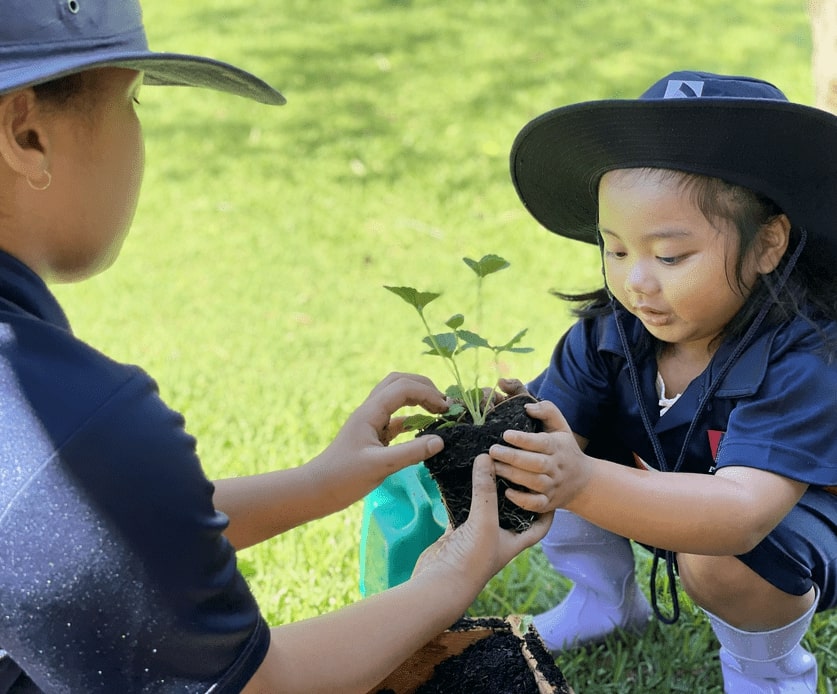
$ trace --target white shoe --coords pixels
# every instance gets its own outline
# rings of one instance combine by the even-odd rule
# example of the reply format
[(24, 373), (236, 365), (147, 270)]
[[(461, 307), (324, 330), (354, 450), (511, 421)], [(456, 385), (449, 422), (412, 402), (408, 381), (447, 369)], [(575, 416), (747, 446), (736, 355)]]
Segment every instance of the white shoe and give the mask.
[[(741, 660), (732, 655), (726, 648), (721, 648), (720, 655), (724, 685), (724, 693), (729, 694), (816, 694), (818, 674), (816, 661), (813, 655), (802, 646), (798, 645), (785, 661), (784, 666), (790, 665), (791, 672), (783, 672), (780, 677), (760, 677), (754, 674), (745, 674), (742, 669), (752, 673), (752, 661), (742, 668)], [(757, 663), (762, 666), (768, 663)]]
[(534, 617), (533, 623), (550, 651), (555, 653), (576, 647), (602, 642), (607, 636), (616, 631), (628, 634), (641, 634), (648, 626), (652, 611), (648, 601), (631, 575), (627, 577), (622, 601), (615, 605), (605, 603), (598, 594), (579, 585), (575, 585), (563, 601), (550, 610)]

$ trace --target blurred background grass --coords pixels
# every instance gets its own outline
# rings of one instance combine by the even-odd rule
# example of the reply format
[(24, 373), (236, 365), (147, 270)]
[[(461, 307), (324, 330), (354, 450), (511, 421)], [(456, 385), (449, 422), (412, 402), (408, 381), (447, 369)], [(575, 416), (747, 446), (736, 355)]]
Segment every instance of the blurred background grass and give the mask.
[[(550, 108), (587, 99), (635, 96), (668, 71), (687, 68), (752, 75), (776, 82), (792, 100), (813, 103), (810, 32), (804, 0), (701, 0), (663, 3), (658, 0), (465, 1), (453, 3), (410, 1), (143, 0), (152, 48), (212, 55), (252, 70), (280, 89), (290, 102), (278, 110), (203, 90), (145, 88), (141, 98), (149, 162), (135, 226), (116, 266), (84, 284), (56, 288), (79, 335), (118, 359), (140, 364), (156, 377), (167, 402), (184, 413), (210, 477), (252, 473), (300, 464), (319, 452), (373, 385), (391, 370), (422, 372), (444, 387), (449, 377), (442, 364), (424, 356), (416, 317), (381, 285), (402, 284), (445, 293), (440, 311), (473, 313), (473, 286), (460, 258), (498, 252), (512, 263), (511, 269), (486, 282), (486, 338), (505, 339), (526, 326), (533, 355), (514, 355), (501, 366), (505, 374), (527, 379), (541, 370), (570, 319), (565, 306), (549, 295), (549, 289), (577, 290), (599, 286), (596, 251), (545, 233), (523, 210), (508, 179), (508, 148), (526, 121)], [(361, 509), (360, 505), (240, 554), (241, 563), (270, 623), (305, 618), (358, 600), (358, 547)], [(678, 628), (653, 626), (645, 638), (567, 654), (559, 662), (578, 692), (721, 691), (715, 644), (707, 625), (688, 610)], [(534, 611), (550, 606), (567, 588), (552, 578), (538, 549), (521, 557), (491, 583), (472, 610), (476, 615)], [(837, 667), (836, 629), (819, 616), (809, 639), (822, 655), (824, 692)], [(639, 572), (647, 573), (647, 557), (638, 556)]]

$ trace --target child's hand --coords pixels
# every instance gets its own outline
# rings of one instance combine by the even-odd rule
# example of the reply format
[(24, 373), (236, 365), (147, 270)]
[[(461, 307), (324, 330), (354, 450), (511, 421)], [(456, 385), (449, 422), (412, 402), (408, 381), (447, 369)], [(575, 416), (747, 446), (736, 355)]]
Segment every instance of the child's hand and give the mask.
[(484, 409), (488, 405), (495, 407), (502, 402), (512, 397), (519, 395), (529, 395), (528, 391), (523, 383), (517, 379), (510, 379), (500, 378), (495, 388), (483, 388), (483, 396), (480, 407)]
[(418, 561), (413, 576), (439, 574), (440, 585), (444, 585), (446, 590), (462, 589), (471, 591), (474, 597), (483, 588), (484, 584), (519, 553), (540, 540), (545, 534), (552, 520), (552, 513), (543, 514), (529, 529), (520, 534), (500, 527), (498, 516), (497, 491), (492, 460), (484, 454), (477, 457), (474, 463), (472, 478), (473, 490), (469, 516), (463, 524), (454, 530), (450, 529), (432, 545), (424, 551)]
[[(352, 413), (332, 443), (319, 457), (321, 465), (327, 469), (330, 477), (350, 476), (353, 485), (360, 485), (368, 490), (379, 484), (386, 476), (409, 465), (417, 463), (438, 452), (444, 447), (439, 436), (421, 436), (390, 447), (389, 443), (403, 432), (403, 417), (393, 417), (394, 413), (403, 407), (417, 405), (431, 413), (438, 414), (447, 410), (449, 406), (447, 399), (428, 378), (414, 374), (392, 373), (379, 383), (360, 406)], [(339, 484), (350, 484), (349, 480), (342, 480)]]
[(589, 459), (580, 448), (577, 440), (563, 416), (554, 404), (548, 400), (526, 405), (527, 414), (544, 422), (544, 433), (528, 433), (512, 430), (504, 432), (504, 439), (510, 446), (495, 444), (488, 453), (495, 459), (497, 475), (530, 489), (529, 493), (509, 488), (505, 495), (513, 502), (525, 509), (540, 513), (568, 506), (587, 483), (589, 476)]
[(506, 398), (513, 397), (519, 395), (527, 395), (529, 392), (524, 384), (518, 379), (502, 378), (498, 380), (498, 388), (505, 394)]

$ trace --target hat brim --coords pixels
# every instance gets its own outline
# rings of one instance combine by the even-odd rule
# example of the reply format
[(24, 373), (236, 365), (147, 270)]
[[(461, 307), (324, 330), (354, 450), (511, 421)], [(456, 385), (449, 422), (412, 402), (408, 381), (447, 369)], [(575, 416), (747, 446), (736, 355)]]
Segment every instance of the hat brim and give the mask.
[(22, 66), (14, 74), (7, 70), (3, 75), (3, 82), (11, 86), (0, 88), (0, 94), (34, 85), (90, 69), (105, 67), (118, 67), (143, 71), (145, 84), (201, 87), (233, 94), (271, 105), (281, 105), (287, 102), (283, 95), (261, 79), (250, 73), (227, 63), (203, 57), (172, 53), (145, 52), (124, 52), (117, 55), (90, 55), (66, 56), (48, 63), (48, 70), (38, 63)]
[(608, 100), (576, 104), (550, 111), (528, 123), (516, 137), (511, 152), (511, 177), (521, 201), (538, 222), (556, 234), (591, 243), (597, 240), (598, 183), (602, 175), (612, 169), (649, 167), (680, 170), (716, 177), (748, 188), (772, 199), (788, 216), (793, 224), (807, 228), (811, 250), (837, 260), (837, 235), (834, 228), (837, 215), (837, 117), (818, 109), (776, 100), (706, 99)]

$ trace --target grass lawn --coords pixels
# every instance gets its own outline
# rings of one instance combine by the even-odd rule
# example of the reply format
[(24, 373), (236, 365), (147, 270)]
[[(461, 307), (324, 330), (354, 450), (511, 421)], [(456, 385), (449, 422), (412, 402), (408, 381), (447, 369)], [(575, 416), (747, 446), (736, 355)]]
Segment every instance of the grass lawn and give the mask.
[[(756, 75), (778, 83), (791, 99), (811, 103), (810, 34), (803, 0), (661, 2), (657, 0), (468, 1), (443, 3), (424, 0), (285, 0), (143, 0), (151, 44), (158, 49), (206, 53), (251, 69), (281, 89), (290, 103), (278, 110), (201, 90), (145, 88), (140, 98), (149, 156), (145, 184), (134, 228), (115, 267), (87, 283), (55, 288), (79, 334), (116, 358), (140, 364), (156, 377), (167, 402), (184, 413), (210, 477), (245, 474), (298, 465), (317, 453), (376, 382), (391, 370), (423, 372), (445, 387), (449, 377), (442, 364), (423, 355), (416, 316), (381, 286), (391, 284), (445, 292), (444, 300), (467, 315), (473, 304), (473, 288), (459, 259), (498, 252), (513, 266), (486, 286), (485, 337), (501, 339), (526, 326), (532, 354), (514, 355), (501, 365), (502, 373), (528, 380), (544, 367), (556, 340), (571, 322), (565, 306), (549, 295), (549, 289), (578, 290), (599, 286), (596, 251), (545, 233), (523, 210), (508, 179), (508, 151), (514, 136), (529, 119), (553, 107), (580, 100), (635, 96), (672, 69), (687, 68)], [(240, 554), (240, 562), (271, 624), (302, 619), (358, 600), (358, 551), (361, 505), (356, 506)], [(644, 637), (563, 655), (559, 663), (577, 692), (720, 692), (717, 646), (707, 624), (686, 606), (678, 627), (653, 626)], [(494, 579), (471, 609), (477, 615), (537, 611), (552, 605), (567, 587), (550, 575), (539, 549), (530, 550)], [(837, 675), (837, 626), (819, 615), (807, 641), (820, 656), (824, 693)], [(638, 572), (647, 577), (648, 556), (637, 553)]]

